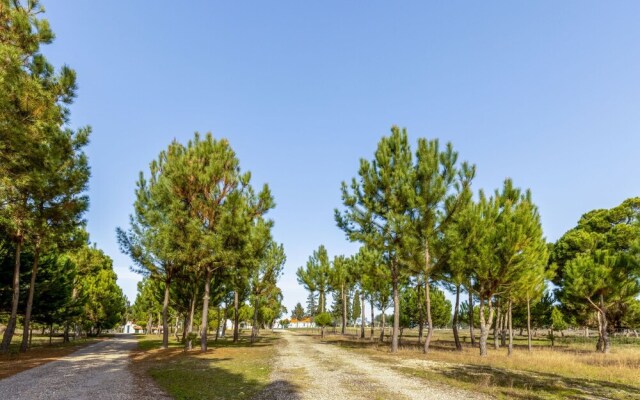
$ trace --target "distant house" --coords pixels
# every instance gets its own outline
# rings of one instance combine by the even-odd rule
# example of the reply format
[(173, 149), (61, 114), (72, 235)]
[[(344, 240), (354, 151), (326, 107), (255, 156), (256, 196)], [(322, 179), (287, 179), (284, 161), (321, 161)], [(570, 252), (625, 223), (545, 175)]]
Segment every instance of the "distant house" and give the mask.
[(127, 321), (127, 322), (122, 328), (122, 332), (125, 333), (132, 333), (139, 334), (144, 333), (144, 329), (140, 326), (139, 325), (135, 325), (132, 321)]
[(310, 317), (306, 317), (304, 318), (299, 320), (295, 318), (291, 318), (289, 326), (289, 328), (309, 328), (316, 327), (315, 323), (312, 321)]

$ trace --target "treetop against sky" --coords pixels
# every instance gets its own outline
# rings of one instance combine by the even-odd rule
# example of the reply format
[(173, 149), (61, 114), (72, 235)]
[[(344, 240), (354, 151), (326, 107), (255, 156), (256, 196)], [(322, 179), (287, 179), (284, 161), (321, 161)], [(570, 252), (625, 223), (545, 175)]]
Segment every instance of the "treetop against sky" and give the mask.
[(296, 281), (295, 271), (322, 242), (330, 255), (355, 253), (357, 246), (347, 242), (333, 220), (333, 209), (340, 205), (340, 182), (352, 178), (362, 157), (370, 159), (379, 140), (394, 124), (407, 128), (412, 147), (420, 136), (452, 142), (462, 159), (478, 165), (472, 189), (492, 191), (510, 176), (518, 187), (530, 187), (548, 240), (556, 240), (588, 210), (613, 207), (637, 194), (640, 178), (634, 167), (640, 142), (640, 49), (639, 2), (628, 1), (612, 3), (590, 2), (483, 3), (431, 4), (426, 2), (349, 4), (339, 2), (311, 4), (291, 2), (216, 5), (201, 1), (186, 8), (168, 4), (150, 8), (143, 4), (71, 1), (44, 3), (56, 40), (42, 50), (53, 65), (70, 64), (78, 73), (78, 97), (72, 107), (72, 127), (91, 125), (94, 130), (87, 151), (91, 166), (89, 226), (90, 237), (113, 258), (123, 291), (133, 300), (138, 275), (129, 271), (130, 260), (118, 250), (114, 227), (127, 225), (138, 175), (173, 138), (185, 143), (197, 130), (228, 138), (244, 169), (252, 171), (256, 187), (268, 181), (277, 205), (273, 212), (275, 241), (282, 242), (288, 256), (281, 284), (289, 310), (306, 295)]

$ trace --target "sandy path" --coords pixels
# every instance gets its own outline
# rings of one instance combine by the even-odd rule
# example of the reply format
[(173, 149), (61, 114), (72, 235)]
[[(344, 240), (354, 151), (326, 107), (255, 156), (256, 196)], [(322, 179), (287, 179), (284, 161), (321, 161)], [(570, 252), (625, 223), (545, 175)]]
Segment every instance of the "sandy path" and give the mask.
[(59, 360), (45, 364), (17, 374), (0, 381), (0, 399), (30, 400), (45, 399), (64, 399), (69, 400), (92, 399), (164, 399), (169, 398), (149, 380), (142, 382), (139, 377), (135, 377), (129, 368), (130, 360), (129, 353), (138, 346), (136, 339), (130, 335), (117, 335), (115, 338), (103, 341), (83, 348)]
[(279, 355), (274, 364), (273, 383), (257, 399), (264, 400), (350, 399), (431, 399), (446, 400), (487, 398), (478, 394), (435, 383), (430, 383), (418, 378), (412, 378), (391, 370), (385, 365), (371, 359), (367, 356), (353, 353), (332, 345), (318, 342), (307, 336), (299, 335), (285, 331), (282, 334), (286, 343), (279, 349)]

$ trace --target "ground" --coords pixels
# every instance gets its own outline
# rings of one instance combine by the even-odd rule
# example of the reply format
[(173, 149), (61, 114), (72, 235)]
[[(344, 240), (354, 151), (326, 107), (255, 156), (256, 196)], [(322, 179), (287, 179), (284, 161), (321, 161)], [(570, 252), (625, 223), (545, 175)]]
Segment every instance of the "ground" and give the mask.
[(347, 351), (329, 343), (317, 341), (314, 337), (286, 331), (282, 333), (284, 342), (280, 344), (279, 353), (274, 366), (271, 385), (256, 398), (260, 400), (279, 400), (298, 399), (302, 400), (325, 399), (438, 399), (443, 400), (466, 399), (480, 399), (486, 397), (473, 392), (454, 388), (442, 384), (408, 376), (390, 369), (387, 365), (373, 360), (368, 356)]
[(151, 380), (140, 381), (140, 377), (135, 376), (130, 369), (130, 351), (136, 348), (138, 341), (131, 335), (117, 335), (116, 337), (87, 346), (65, 357), (16, 374), (0, 381), (0, 399), (26, 400), (51, 399), (77, 400), (84, 399), (160, 399), (169, 398), (156, 388)]
[[(552, 348), (545, 346), (542, 338), (530, 354), (520, 341), (513, 355), (508, 357), (504, 348), (490, 351), (489, 357), (479, 357), (476, 348), (466, 345), (462, 352), (453, 351), (449, 330), (436, 331), (430, 354), (423, 355), (413, 332), (406, 331), (398, 354), (390, 354), (388, 345), (369, 338), (359, 339), (354, 329), (349, 335), (330, 334), (322, 340), (315, 330), (264, 332), (255, 344), (243, 335), (237, 343), (228, 338), (210, 341), (210, 351), (201, 354), (198, 347), (188, 353), (173, 337), (168, 349), (161, 349), (161, 337), (153, 335), (120, 335), (86, 347), (68, 356), (0, 380), (0, 399), (161, 399), (165, 398), (186, 399), (304, 400), (309, 399), (475, 399), (479, 398), (526, 399), (640, 399), (640, 346), (635, 338), (617, 338), (612, 354), (605, 355), (593, 353), (591, 339), (581, 339), (582, 343), (565, 342)], [(14, 366), (22, 368), (21, 359), (15, 359)]]

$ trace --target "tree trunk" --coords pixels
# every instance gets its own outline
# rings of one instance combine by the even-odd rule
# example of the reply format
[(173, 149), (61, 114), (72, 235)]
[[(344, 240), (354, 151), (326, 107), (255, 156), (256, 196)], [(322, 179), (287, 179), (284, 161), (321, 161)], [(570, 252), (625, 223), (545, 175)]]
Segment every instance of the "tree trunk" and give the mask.
[(221, 308), (219, 305), (217, 312), (218, 326), (216, 330), (215, 339), (215, 341), (218, 341), (219, 336), (222, 329), (223, 329), (223, 325), (227, 324), (226, 323), (226, 319), (225, 321), (221, 320)]
[(381, 322), (381, 326), (380, 341), (381, 343), (384, 342), (385, 330), (386, 315), (383, 309), (382, 313)]
[(471, 346), (474, 347), (475, 346), (474, 325), (474, 310), (473, 295), (471, 289), (471, 287), (469, 287), (469, 291), (468, 295), (469, 299), (468, 306), (469, 304), (469, 316), (468, 314), (469, 322), (470, 336), (471, 342)]
[(374, 325), (375, 327), (374, 319), (375, 315), (374, 314), (374, 307), (373, 294), (371, 294), (371, 299), (370, 303), (371, 311), (371, 327), (370, 332), (371, 330), (371, 335), (370, 339), (373, 341), (374, 337)]
[(600, 306), (598, 312), (599, 334), (598, 344), (597, 346), (599, 351), (606, 354), (610, 352), (610, 340), (608, 332), (608, 323), (606, 315), (606, 311), (604, 303), (603, 295), (600, 295)]
[(427, 241), (425, 244), (425, 275), (424, 277), (426, 305), (426, 313), (428, 329), (423, 350), (425, 354), (429, 351), (429, 347), (430, 343), (433, 333), (433, 327), (431, 311), (430, 289), (429, 284), (430, 259), (429, 246)]
[(502, 320), (501, 308), (498, 305), (496, 313), (496, 322), (494, 326), (493, 334), (494, 344), (494, 349), (498, 350), (500, 346), (499, 343), (498, 331), (499, 331)]
[(227, 311), (228, 305), (229, 304), (225, 303), (225, 307), (223, 310), (223, 323), (221, 333), (221, 337), (225, 337), (226, 334), (227, 324), (226, 322), (228, 318), (228, 313)]
[(500, 328), (500, 340), (501, 346), (506, 346), (507, 344), (507, 340), (508, 320), (508, 312), (504, 312), (502, 316), (502, 318)]
[(185, 321), (185, 325), (183, 329), (185, 340), (185, 350), (190, 351), (193, 347), (193, 341), (191, 337), (190, 337), (193, 331), (193, 322), (195, 311), (195, 306), (197, 299), (197, 290), (194, 294), (192, 299), (190, 303), (190, 310), (188, 318), (187, 317), (188, 321)]
[(361, 319), (362, 317), (361, 324), (361, 339), (365, 338), (365, 312), (366, 312), (365, 307), (365, 299), (364, 292), (362, 292), (361, 295)]
[(419, 313), (418, 330), (418, 345), (421, 345), (424, 332), (424, 319), (421, 295), (422, 291), (421, 284), (418, 280), (416, 287), (417, 301)]
[(151, 334), (152, 333), (152, 329), (153, 319), (152, 313), (149, 313), (149, 315), (147, 323), (147, 335)]
[(39, 241), (36, 241), (34, 252), (34, 259), (32, 267), (31, 279), (29, 288), (27, 304), (25, 312), (24, 322), (23, 327), (23, 335), (20, 350), (22, 352), (26, 352), (29, 346), (29, 328), (33, 303), (37, 270), (38, 272), (40, 249), (40, 245)]
[(493, 306), (491, 302), (491, 297), (488, 301), (489, 307), (489, 313), (488, 318), (485, 318), (484, 309), (484, 297), (480, 296), (480, 307), (479, 311), (480, 317), (480, 327), (481, 331), (480, 340), (480, 356), (487, 356), (487, 342), (489, 334), (490, 329), (493, 321), (494, 311)]
[(527, 326), (528, 346), (528, 351), (531, 352), (532, 350), (532, 345), (531, 326), (531, 317), (530, 304), (530, 300), (528, 296), (527, 298)]
[(20, 288), (19, 284), (20, 268), (20, 261), (22, 242), (21, 236), (16, 242), (15, 261), (14, 267), (12, 304), (11, 313), (4, 334), (2, 344), (0, 348), (0, 353), (7, 353), (16, 328), (17, 320), (17, 312), (19, 300)]
[(53, 344), (52, 343), (53, 328), (53, 324), (50, 324), (49, 327), (49, 345)]
[(252, 324), (251, 343), (254, 343), (257, 337), (258, 333), (258, 308), (259, 304), (257, 298), (255, 302), (253, 320)]
[(341, 335), (345, 335), (346, 331), (347, 315), (346, 294), (344, 284), (344, 282), (341, 286), (341, 290), (342, 310), (342, 316)]
[(162, 346), (164, 349), (168, 349), (169, 332), (168, 325), (168, 310), (170, 290), (170, 280), (165, 281), (165, 289), (163, 305), (162, 311), (163, 327), (163, 342)]
[(323, 326), (321, 326), (321, 339), (325, 339), (324, 338), (325, 327)]
[[(69, 341), (69, 322), (67, 321), (66, 320), (64, 330), (63, 343), (68, 343)], [(31, 338), (30, 336), (30, 340), (31, 342)], [(31, 343), (30, 344), (31, 346)]]
[(508, 312), (507, 316), (508, 320), (508, 331), (509, 337), (508, 350), (508, 354), (510, 357), (513, 351), (513, 337), (512, 316), (512, 302), (513, 301), (509, 300), (508, 305)]
[(460, 286), (459, 283), (456, 287), (456, 296), (454, 309), (453, 320), (453, 332), (455, 345), (457, 351), (462, 351), (462, 347), (459, 336), (458, 327), (459, 300), (460, 294)]
[(239, 295), (237, 290), (235, 291), (234, 292), (234, 326), (233, 339), (233, 343), (237, 343), (239, 339)]
[(391, 350), (392, 353), (397, 353), (398, 349), (399, 320), (399, 290), (398, 286), (399, 284), (398, 280), (399, 280), (397, 268), (393, 260), (392, 284), (394, 307), (394, 316), (392, 337)]
[(206, 272), (204, 289), (203, 302), (202, 316), (201, 331), (201, 351), (206, 353), (207, 349), (208, 320), (209, 303), (210, 285), (212, 276), (212, 272), (210, 268), (206, 268)]

